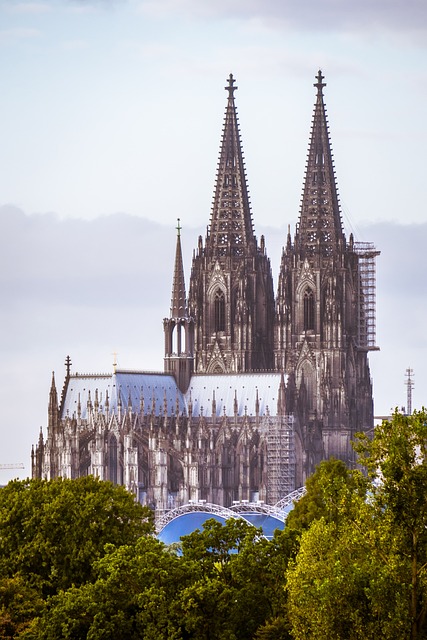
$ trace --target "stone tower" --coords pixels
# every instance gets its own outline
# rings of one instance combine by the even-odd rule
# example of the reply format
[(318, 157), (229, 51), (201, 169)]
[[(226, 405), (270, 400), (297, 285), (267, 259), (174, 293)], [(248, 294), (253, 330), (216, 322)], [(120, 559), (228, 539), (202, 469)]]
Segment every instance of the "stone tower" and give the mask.
[(189, 297), (189, 313), (195, 320), (195, 373), (213, 373), (246, 372), (258, 370), (272, 370), (273, 362), (274, 293), (270, 263), (265, 250), (265, 244), (263, 236), (259, 247), (254, 232), (234, 96), (235, 80), (230, 74), (227, 88), (228, 95), (211, 218), (204, 244), (200, 236), (196, 254), (193, 259)]
[(282, 255), (276, 303), (275, 349), (275, 367), (288, 373), (288, 410), (295, 414), (297, 429), (296, 448), (297, 470), (297, 484), (303, 482), (321, 460), (334, 455), (349, 464), (354, 460), (351, 442), (356, 432), (370, 430), (373, 426), (372, 388), (367, 353), (369, 348), (362, 336), (366, 334), (363, 330), (365, 308), (358, 254), (351, 235), (348, 244), (343, 230), (326, 113), (323, 96), (324, 78), (319, 70), (315, 86), (317, 91), (299, 219), (293, 242), (289, 231)]

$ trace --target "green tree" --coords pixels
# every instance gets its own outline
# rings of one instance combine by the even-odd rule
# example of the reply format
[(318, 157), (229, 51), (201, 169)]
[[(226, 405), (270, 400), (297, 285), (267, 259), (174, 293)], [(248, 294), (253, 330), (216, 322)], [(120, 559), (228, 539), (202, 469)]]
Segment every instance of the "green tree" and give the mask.
[(94, 569), (97, 575), (95, 582), (73, 587), (51, 598), (49, 611), (38, 621), (33, 637), (48, 640), (87, 638), (91, 640), (135, 640), (139, 639), (154, 640), (161, 638), (181, 638), (181, 621), (173, 615), (177, 594), (187, 583), (191, 574), (182, 559), (167, 550), (163, 544), (153, 537), (141, 537), (134, 545), (125, 545), (118, 548), (108, 544), (105, 556), (96, 563)]
[(332, 522), (326, 523), (324, 518), (314, 521), (311, 527), (303, 533), (299, 552), (295, 564), (287, 571), (288, 613), (295, 640), (311, 639), (316, 640), (375, 640), (379, 638), (390, 640), (408, 637), (408, 626), (405, 620), (404, 589), (396, 577), (395, 566), (387, 563), (381, 551), (381, 543), (385, 541), (378, 536), (378, 531), (370, 530), (370, 525), (363, 522), (362, 513), (359, 521), (343, 521), (338, 525)]
[(365, 466), (372, 483), (372, 503), (376, 508), (376, 521), (388, 531), (388, 542), (390, 550), (396, 557), (395, 562), (399, 567), (401, 584), (405, 586), (411, 629), (410, 636), (412, 640), (422, 637), (426, 632), (427, 594), (427, 461), (427, 416), (426, 409), (414, 412), (411, 416), (405, 416), (396, 410), (391, 421), (385, 421), (375, 429), (375, 434), (372, 440), (362, 433), (355, 448), (359, 454), (361, 463)]
[[(282, 615), (286, 596), (284, 588), (285, 569), (293, 548), (284, 532), (277, 532), (272, 541), (261, 536), (261, 531), (250, 525), (242, 519), (230, 519), (224, 525), (214, 520), (206, 521), (203, 532), (197, 531), (182, 539), (183, 558), (194, 563), (196, 567), (191, 584), (180, 593), (180, 600), (185, 630), (191, 637), (203, 639), (224, 638), (242, 639), (252, 638), (257, 631)], [(286, 627), (285, 621), (281, 619), (282, 632)], [(289, 637), (282, 634), (282, 639)]]
[(110, 543), (117, 545), (134, 543), (140, 536), (153, 531), (151, 512), (134, 501), (134, 497), (122, 487), (103, 482), (90, 476), (72, 480), (56, 479), (51, 481), (37, 480), (13, 481), (0, 490), (0, 576), (11, 578), (18, 574), (31, 586), (37, 588), (43, 596), (54, 594), (60, 589), (66, 589), (74, 585), (80, 585), (92, 579), (94, 562), (103, 556), (105, 544)]
[(33, 619), (42, 614), (45, 604), (37, 591), (27, 585), (20, 575), (10, 578), (0, 578), (0, 639), (3, 640), (21, 637), (32, 625)]
[(328, 522), (335, 522), (344, 515), (343, 507), (351, 508), (351, 502), (348, 498), (350, 494), (364, 495), (367, 487), (361, 475), (351, 472), (341, 460), (331, 458), (320, 463), (313, 474), (307, 479), (306, 486), (307, 492), (295, 505), (293, 509), (288, 515), (286, 525), (288, 529), (294, 529), (301, 532), (310, 527), (313, 521), (323, 518)]
[[(396, 412), (391, 421), (386, 421), (376, 429), (372, 441), (365, 435), (360, 436), (355, 448), (359, 455), (359, 462), (365, 466), (368, 476), (365, 480), (357, 472), (351, 472), (354, 481), (343, 483), (338, 491), (332, 490), (334, 510), (329, 509), (322, 518), (312, 520), (311, 526), (303, 533), (298, 554), (287, 572), (288, 610), (294, 638), (371, 639), (380, 637), (392, 640), (396, 638), (409, 638), (413, 640), (426, 637), (427, 576), (427, 463), (426, 457), (427, 437), (427, 416), (424, 410), (408, 417)], [(323, 495), (331, 495), (326, 487)]]

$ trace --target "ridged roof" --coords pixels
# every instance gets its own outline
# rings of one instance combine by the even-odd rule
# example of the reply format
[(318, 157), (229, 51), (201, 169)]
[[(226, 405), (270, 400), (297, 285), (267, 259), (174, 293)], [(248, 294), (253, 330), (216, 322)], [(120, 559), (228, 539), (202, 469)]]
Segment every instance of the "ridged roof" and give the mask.
[(180, 414), (188, 415), (191, 402), (193, 417), (202, 415), (211, 417), (213, 406), (218, 417), (225, 415), (232, 416), (255, 415), (257, 402), (260, 416), (266, 415), (267, 411), (273, 416), (277, 415), (277, 409), (281, 379), (281, 373), (261, 373), (217, 375), (205, 375), (197, 374), (192, 377), (186, 394), (182, 394), (176, 384), (174, 377), (168, 374), (122, 371), (117, 371), (112, 374), (91, 375), (87, 374), (74, 374), (69, 376), (63, 400), (61, 417), (80, 417), (85, 420), (88, 415), (88, 404), (106, 414), (108, 400), (108, 409), (110, 414), (117, 413), (121, 404), (122, 415), (131, 405), (133, 413), (164, 415), (165, 409), (168, 416), (176, 415), (177, 407)]

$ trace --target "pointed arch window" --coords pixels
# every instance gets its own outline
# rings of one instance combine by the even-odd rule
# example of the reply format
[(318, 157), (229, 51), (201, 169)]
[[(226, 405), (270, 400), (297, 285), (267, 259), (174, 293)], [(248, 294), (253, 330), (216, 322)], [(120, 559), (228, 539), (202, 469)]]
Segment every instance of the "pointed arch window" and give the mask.
[(117, 484), (118, 459), (118, 447), (117, 440), (115, 435), (111, 435), (109, 442), (109, 456), (108, 454), (109, 460), (109, 480), (115, 484)]
[(303, 304), (304, 302), (304, 331), (314, 330), (314, 321), (315, 317), (314, 308), (314, 294), (311, 288), (307, 288), (304, 293)]
[(215, 331), (220, 332), (225, 331), (225, 299), (223, 291), (219, 289), (215, 292), (214, 305), (214, 315)]

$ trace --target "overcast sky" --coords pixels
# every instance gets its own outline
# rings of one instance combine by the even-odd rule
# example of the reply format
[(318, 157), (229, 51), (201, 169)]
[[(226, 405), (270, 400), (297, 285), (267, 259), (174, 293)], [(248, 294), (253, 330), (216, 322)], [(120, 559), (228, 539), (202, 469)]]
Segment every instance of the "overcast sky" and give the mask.
[[(378, 282), (377, 339), (381, 351), (370, 355), (377, 415), (406, 403), (405, 370), (410, 365), (415, 371), (414, 407), (426, 404), (426, 258), (427, 221), (424, 190), (427, 84), (427, 3), (423, 0), (366, 0), (342, 2), (331, 0), (156, 0), (39, 1), (0, 0), (0, 234), (1, 352), (4, 359), (0, 374), (2, 463), (24, 462), (29, 475), (29, 451), (46, 419), (51, 371), (56, 371), (58, 390), (62, 387), (65, 355), (71, 355), (74, 372), (110, 372), (114, 350), (122, 367), (162, 369), (162, 318), (168, 314), (174, 253), (176, 217), (181, 217), (185, 265), (188, 276), (193, 248), (208, 223), (226, 98), (225, 81), (231, 71), (239, 88), (236, 94), (256, 233), (265, 233), (275, 279), (288, 223), (293, 230), (297, 221), (315, 92), (315, 73), (321, 67), (327, 84), (324, 90), (345, 228), (360, 240), (372, 240), (382, 252), (377, 265)], [(0, 483), (17, 474), (0, 472)]]

